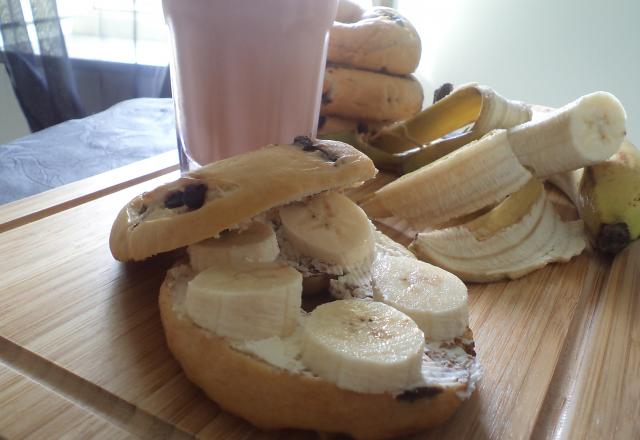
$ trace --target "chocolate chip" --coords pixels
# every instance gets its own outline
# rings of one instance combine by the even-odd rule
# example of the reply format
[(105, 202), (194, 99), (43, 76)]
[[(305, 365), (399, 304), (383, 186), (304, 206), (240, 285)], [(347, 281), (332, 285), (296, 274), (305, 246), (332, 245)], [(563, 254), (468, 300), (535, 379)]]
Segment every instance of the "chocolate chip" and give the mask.
[(398, 15), (394, 10), (390, 9), (378, 9), (377, 11), (380, 15), (390, 19), (394, 20), (398, 18)]
[(307, 136), (296, 136), (294, 139), (293, 143), (302, 147), (304, 151), (314, 151), (317, 149), (314, 145), (314, 143), (312, 139)]
[(332, 102), (331, 93), (330, 91), (325, 91), (327, 92), (322, 93), (321, 99), (321, 103), (324, 104), (328, 104)]
[(320, 144), (315, 144), (314, 147), (316, 150), (320, 151), (327, 161), (334, 162), (335, 162), (340, 158), (337, 155), (329, 150), (326, 145)]
[(184, 205), (183, 195), (183, 191), (175, 191), (167, 195), (165, 199), (164, 204), (166, 208), (172, 209), (180, 207)]
[(385, 9), (379, 9), (378, 12), (380, 15), (394, 22), (401, 27), (405, 27), (404, 19), (397, 12), (393, 10)]
[(309, 152), (318, 151), (325, 157), (327, 161), (336, 162), (340, 157), (329, 150), (328, 146), (319, 142), (315, 144), (313, 140), (306, 136), (298, 136), (294, 138), (293, 144), (297, 145), (302, 147), (303, 151)]
[(198, 209), (204, 204), (207, 190), (207, 185), (203, 183), (198, 184), (191, 184), (186, 186), (184, 192), (184, 204), (191, 210)]
[(425, 387), (421, 387), (408, 390), (396, 396), (396, 399), (402, 401), (413, 402), (419, 399), (425, 398), (429, 398), (433, 397), (442, 392), (442, 388), (438, 387), (433, 387), (427, 386)]
[(444, 83), (444, 84), (434, 91), (433, 100), (434, 104), (448, 95), (453, 91), (453, 85), (450, 83)]

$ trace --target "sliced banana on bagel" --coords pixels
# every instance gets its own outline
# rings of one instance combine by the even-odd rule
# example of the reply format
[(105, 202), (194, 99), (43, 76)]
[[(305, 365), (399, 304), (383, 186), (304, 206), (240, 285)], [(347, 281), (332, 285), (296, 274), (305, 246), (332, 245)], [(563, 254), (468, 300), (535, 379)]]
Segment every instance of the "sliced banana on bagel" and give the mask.
[(290, 204), (280, 209), (279, 214), (284, 238), (302, 255), (319, 260), (323, 262), (344, 267), (354, 267), (359, 266), (371, 259), (373, 255), (375, 241), (371, 225), (364, 211), (347, 197), (337, 192), (330, 192), (313, 198), (307, 201)]
[(304, 327), (302, 349), (302, 361), (312, 372), (344, 389), (366, 393), (378, 393), (391, 392), (409, 387), (419, 381), (424, 350), (424, 336), (422, 332), (411, 318), (394, 308), (381, 303), (359, 300), (339, 300), (318, 306), (310, 315)]
[(243, 263), (210, 267), (196, 276), (188, 284), (186, 295), (186, 309), (191, 319), (200, 326), (222, 336), (251, 340), (267, 338), (273, 336), (286, 336), (294, 331), (300, 314), (302, 285), (302, 275), (288, 265), (280, 263)]
[[(369, 158), (346, 144), (317, 142), (301, 136), (294, 145), (270, 147), (208, 165), (152, 192), (153, 197), (137, 197), (122, 210), (112, 228), (110, 243), (115, 258), (127, 261), (147, 258), (161, 251), (187, 248), (186, 257), (169, 270), (160, 289), (159, 308), (167, 343), (186, 376), (224, 409), (264, 429), (294, 428), (351, 435), (356, 438), (380, 439), (409, 434), (442, 423), (473, 393), (482, 371), (475, 359), (473, 335), (466, 325), (466, 289), (433, 268), (428, 270), (403, 246), (376, 230), (360, 207), (341, 192), (374, 176), (375, 170)], [(183, 199), (194, 178), (208, 190), (202, 205), (197, 208), (171, 207), (175, 197)], [(330, 301), (328, 294), (305, 298), (305, 309), (301, 308), (304, 284), (308, 290), (322, 290), (339, 298), (367, 298)], [(221, 180), (232, 185), (233, 191), (212, 191)], [(371, 299), (374, 273), (379, 301)], [(418, 268), (421, 276), (410, 280), (407, 273)], [(407, 278), (404, 286), (398, 284), (398, 276)], [(428, 278), (437, 271), (437, 281)], [(411, 302), (413, 296), (426, 298)]]
[(383, 302), (403, 312), (413, 319), (428, 340), (437, 341), (451, 340), (464, 334), (468, 326), (468, 312), (467, 289), (463, 282), (454, 275), (440, 268), (413, 258), (398, 256), (389, 256), (375, 260), (373, 267), (373, 295), (375, 300)]

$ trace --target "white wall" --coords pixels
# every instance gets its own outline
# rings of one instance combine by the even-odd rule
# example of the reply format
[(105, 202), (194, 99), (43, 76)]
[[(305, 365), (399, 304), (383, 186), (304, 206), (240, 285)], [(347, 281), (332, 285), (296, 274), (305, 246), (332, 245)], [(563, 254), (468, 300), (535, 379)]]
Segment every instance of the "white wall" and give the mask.
[(430, 100), (434, 88), (447, 81), (458, 85), (473, 81), (491, 86), (506, 97), (553, 106), (560, 106), (592, 91), (605, 90), (615, 94), (626, 108), (628, 117), (628, 132), (631, 140), (640, 145), (640, 88), (638, 84), (640, 73), (640, 0), (398, 0), (399, 8), (417, 27), (423, 41), (423, 52), (418, 74), (425, 85), (425, 97)]
[(10, 81), (3, 64), (0, 63), (0, 144), (2, 144), (30, 133), (28, 126), (16, 99)]

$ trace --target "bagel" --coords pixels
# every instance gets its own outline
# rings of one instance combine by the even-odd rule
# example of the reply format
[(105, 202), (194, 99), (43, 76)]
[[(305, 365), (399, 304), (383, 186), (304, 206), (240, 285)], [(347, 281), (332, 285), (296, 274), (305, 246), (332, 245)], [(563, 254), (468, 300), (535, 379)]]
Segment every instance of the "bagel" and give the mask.
[(327, 56), (327, 60), (333, 63), (343, 64), (362, 69), (399, 75), (406, 75), (414, 72), (419, 64), (421, 53), (421, 44), (419, 36), (412, 24), (395, 10), (387, 7), (376, 7), (365, 11), (349, 2), (341, 1), (336, 20), (331, 28)]
[[(259, 150), (212, 163), (188, 174), (174, 182), (169, 183), (134, 198), (120, 211), (112, 227), (109, 244), (114, 257), (119, 261), (142, 260), (159, 253), (179, 248), (217, 235), (222, 231), (231, 227), (239, 227), (245, 221), (273, 207), (323, 191), (335, 188), (344, 188), (372, 178), (376, 172), (374, 165), (367, 156), (347, 144), (331, 141), (312, 142), (306, 137), (290, 145), (270, 145)], [(205, 188), (204, 194), (195, 194), (203, 199), (191, 207), (180, 201), (174, 202), (180, 206), (171, 207), (170, 198), (182, 194), (186, 195), (189, 188)], [(268, 188), (263, 182), (269, 182)]]
[[(472, 333), (468, 332), (451, 347), (439, 347), (443, 356), (439, 361), (444, 378), (449, 370), (451, 377), (461, 378), (460, 382), (442, 380), (443, 384), (409, 390), (402, 394), (364, 394), (342, 389), (331, 383), (305, 372), (297, 374), (270, 364), (250, 352), (243, 351), (230, 343), (228, 339), (220, 337), (196, 325), (184, 312), (184, 292), (188, 279), (193, 276), (188, 267), (183, 265), (169, 271), (160, 290), (159, 305), (162, 322), (169, 348), (180, 364), (187, 378), (199, 387), (224, 410), (241, 417), (260, 429), (269, 430), (287, 428), (307, 429), (323, 432), (348, 434), (356, 438), (381, 439), (409, 434), (438, 425), (448, 419), (471, 393), (480, 373), (472, 355), (458, 357), (454, 353), (467, 351), (472, 354)], [(446, 366), (449, 361), (453, 367)]]
[[(159, 294), (160, 315), (168, 346), (188, 378), (224, 409), (263, 429), (295, 428), (350, 435), (356, 438), (383, 439), (412, 433), (445, 422), (474, 390), (483, 370), (475, 360), (473, 335), (468, 326), (467, 291), (463, 283), (452, 274), (416, 259), (406, 248), (375, 229), (363, 210), (340, 192), (375, 176), (372, 161), (349, 145), (300, 137), (291, 145), (274, 145), (203, 167), (129, 202), (116, 218), (109, 241), (113, 255), (120, 260), (142, 259), (157, 253), (188, 245), (186, 254), (167, 273)], [(327, 294), (302, 296), (305, 287), (312, 294), (324, 289)]]
[(335, 21), (345, 23), (352, 23), (357, 21), (363, 16), (364, 10), (360, 5), (349, 0), (339, 0), (337, 9)]
[(378, 122), (372, 121), (348, 119), (334, 116), (324, 116), (324, 115), (319, 118), (318, 127), (318, 135), (324, 135), (345, 132), (374, 133), (381, 129), (385, 124)]
[(376, 121), (378, 122), (397, 121), (409, 118), (421, 110), (423, 99), (423, 90), (419, 81), (412, 76), (402, 77), (343, 67), (333, 66), (328, 66), (325, 71), (322, 99), (321, 114), (351, 119)]

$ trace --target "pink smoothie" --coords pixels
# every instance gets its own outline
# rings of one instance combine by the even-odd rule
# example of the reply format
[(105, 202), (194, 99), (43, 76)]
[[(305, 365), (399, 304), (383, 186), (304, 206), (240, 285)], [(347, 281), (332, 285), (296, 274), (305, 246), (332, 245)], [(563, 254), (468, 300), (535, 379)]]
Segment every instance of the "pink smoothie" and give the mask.
[(164, 15), (171, 32), (173, 51), (171, 67), (172, 83), (178, 132), (190, 159), (200, 165), (257, 148), (270, 143), (290, 143), (296, 135), (314, 136), (318, 119), (328, 33), (336, 12), (337, 0), (163, 0)]

